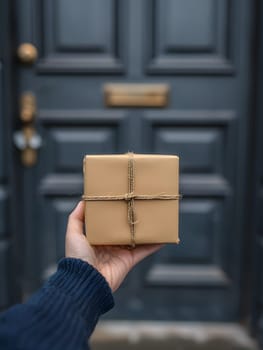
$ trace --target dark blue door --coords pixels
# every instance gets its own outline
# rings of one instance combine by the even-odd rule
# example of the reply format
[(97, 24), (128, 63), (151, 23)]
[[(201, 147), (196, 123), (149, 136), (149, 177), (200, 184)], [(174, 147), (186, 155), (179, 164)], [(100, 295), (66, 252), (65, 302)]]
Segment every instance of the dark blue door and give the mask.
[[(248, 128), (250, 123), (249, 92), (251, 69), (251, 47), (250, 40), (253, 2), (249, 0), (90, 0), (52, 0), (38, 1), (25, 0), (16, 4), (18, 23), (18, 44), (30, 43), (38, 50), (38, 58), (26, 64), (18, 63), (19, 96), (30, 90), (35, 95), (37, 108), (35, 127), (42, 140), (35, 167), (27, 168), (22, 165), (17, 173), (21, 194), (18, 203), (23, 214), (23, 253), (25, 257), (22, 274), (24, 296), (30, 294), (51, 272), (57, 260), (63, 256), (66, 219), (82, 192), (82, 157), (89, 153), (120, 153), (129, 150), (139, 153), (173, 153), (181, 156), (181, 188), (184, 198), (181, 203), (180, 246), (169, 245), (159, 253), (148, 259), (132, 272), (116, 295), (117, 307), (107, 316), (111, 318), (204, 320), (238, 320), (240, 316), (239, 306), (242, 294), (240, 288), (244, 217), (246, 212), (244, 198), (247, 158), (246, 152)], [(169, 105), (160, 108), (132, 107), (108, 107), (105, 103), (103, 89), (106, 83), (165, 83), (170, 92)]]

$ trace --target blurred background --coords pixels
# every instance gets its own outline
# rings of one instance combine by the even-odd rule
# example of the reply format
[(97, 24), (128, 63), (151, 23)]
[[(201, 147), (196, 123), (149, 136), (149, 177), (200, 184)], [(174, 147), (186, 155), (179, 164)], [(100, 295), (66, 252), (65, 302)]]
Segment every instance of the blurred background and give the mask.
[(0, 0), (0, 306), (3, 310), (15, 302), (26, 300), (56, 268), (56, 263), (64, 255), (64, 239), (67, 217), (82, 193), (82, 158), (86, 154), (127, 152), (177, 154), (181, 160), (180, 191), (184, 196), (180, 206), (180, 246), (168, 245), (157, 254), (148, 258), (131, 272), (115, 296), (116, 306), (100, 322), (93, 339), (93, 348), (172, 349), (255, 349), (263, 339), (263, 227), (262, 217), (263, 193), (262, 122), (263, 80), (262, 66), (263, 54), (263, 9), (261, 0), (11, 0)]

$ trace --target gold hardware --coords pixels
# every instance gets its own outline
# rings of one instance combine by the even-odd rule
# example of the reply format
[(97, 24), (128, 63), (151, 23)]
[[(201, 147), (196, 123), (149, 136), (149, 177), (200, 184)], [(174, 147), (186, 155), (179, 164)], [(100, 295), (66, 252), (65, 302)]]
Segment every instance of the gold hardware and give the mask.
[(22, 122), (32, 122), (36, 115), (36, 99), (34, 95), (30, 92), (25, 92), (27, 93), (23, 93), (20, 99), (20, 118)]
[(38, 51), (36, 47), (33, 44), (29, 43), (23, 43), (21, 44), (20, 44), (17, 51), (17, 55), (21, 63), (28, 64), (32, 64), (37, 60), (38, 56)]
[(168, 105), (169, 85), (167, 84), (105, 84), (104, 89), (105, 105), (109, 107), (164, 107)]
[(24, 150), (22, 150), (21, 154), (21, 158), (22, 164), (28, 167), (31, 167), (36, 164), (37, 160), (37, 150), (32, 148), (30, 145), (30, 141), (33, 137), (35, 134), (35, 130), (33, 127), (29, 126), (22, 128), (22, 132), (24, 135), (26, 146)]
[(20, 102), (20, 118), (22, 123), (22, 127), (20, 131), (16, 131), (14, 135), (14, 142), (16, 146), (21, 152), (21, 159), (23, 166), (30, 167), (36, 164), (37, 160), (37, 150), (41, 147), (42, 141), (40, 135), (37, 134), (34, 123), (36, 115), (36, 98), (31, 92), (27, 92), (21, 95)]

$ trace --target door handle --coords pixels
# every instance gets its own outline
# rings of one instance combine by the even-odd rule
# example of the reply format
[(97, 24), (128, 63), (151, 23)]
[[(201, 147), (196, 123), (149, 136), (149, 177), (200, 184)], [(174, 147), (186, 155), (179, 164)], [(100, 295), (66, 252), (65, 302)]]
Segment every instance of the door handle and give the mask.
[(35, 126), (35, 120), (37, 111), (36, 106), (36, 99), (34, 95), (30, 92), (26, 92), (21, 95), (19, 116), (22, 123), (21, 130), (15, 131), (13, 138), (15, 146), (21, 151), (21, 161), (23, 165), (27, 167), (31, 167), (36, 164), (37, 160), (37, 150), (41, 147), (42, 143), (41, 136), (37, 132)]
[(32, 122), (36, 116), (36, 109), (37, 111), (36, 103), (36, 99), (33, 93), (29, 92), (22, 94), (20, 100), (20, 119), (23, 123)]

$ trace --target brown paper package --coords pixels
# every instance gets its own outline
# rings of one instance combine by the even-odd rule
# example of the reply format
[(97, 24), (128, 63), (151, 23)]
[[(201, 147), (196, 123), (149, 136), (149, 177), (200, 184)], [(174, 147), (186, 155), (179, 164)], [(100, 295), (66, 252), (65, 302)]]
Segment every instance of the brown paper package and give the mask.
[[(162, 155), (127, 153), (126, 154), (100, 155), (86, 155), (83, 162), (84, 184), (85, 216), (85, 228), (88, 241), (94, 245), (128, 245), (158, 243), (178, 243), (178, 212), (179, 206), (178, 193), (179, 171), (179, 157), (172, 155)], [(128, 200), (123, 198), (130, 190), (129, 175), (129, 162), (132, 158), (133, 164), (133, 196), (133, 211), (135, 223), (130, 224), (128, 216)], [(136, 196), (146, 195), (161, 195), (174, 195), (173, 199), (136, 199)], [(109, 196), (108, 200), (95, 200), (93, 196), (100, 197)], [(112, 196), (122, 197), (122, 200), (109, 200)], [(93, 198), (93, 200), (87, 200), (87, 198)]]

